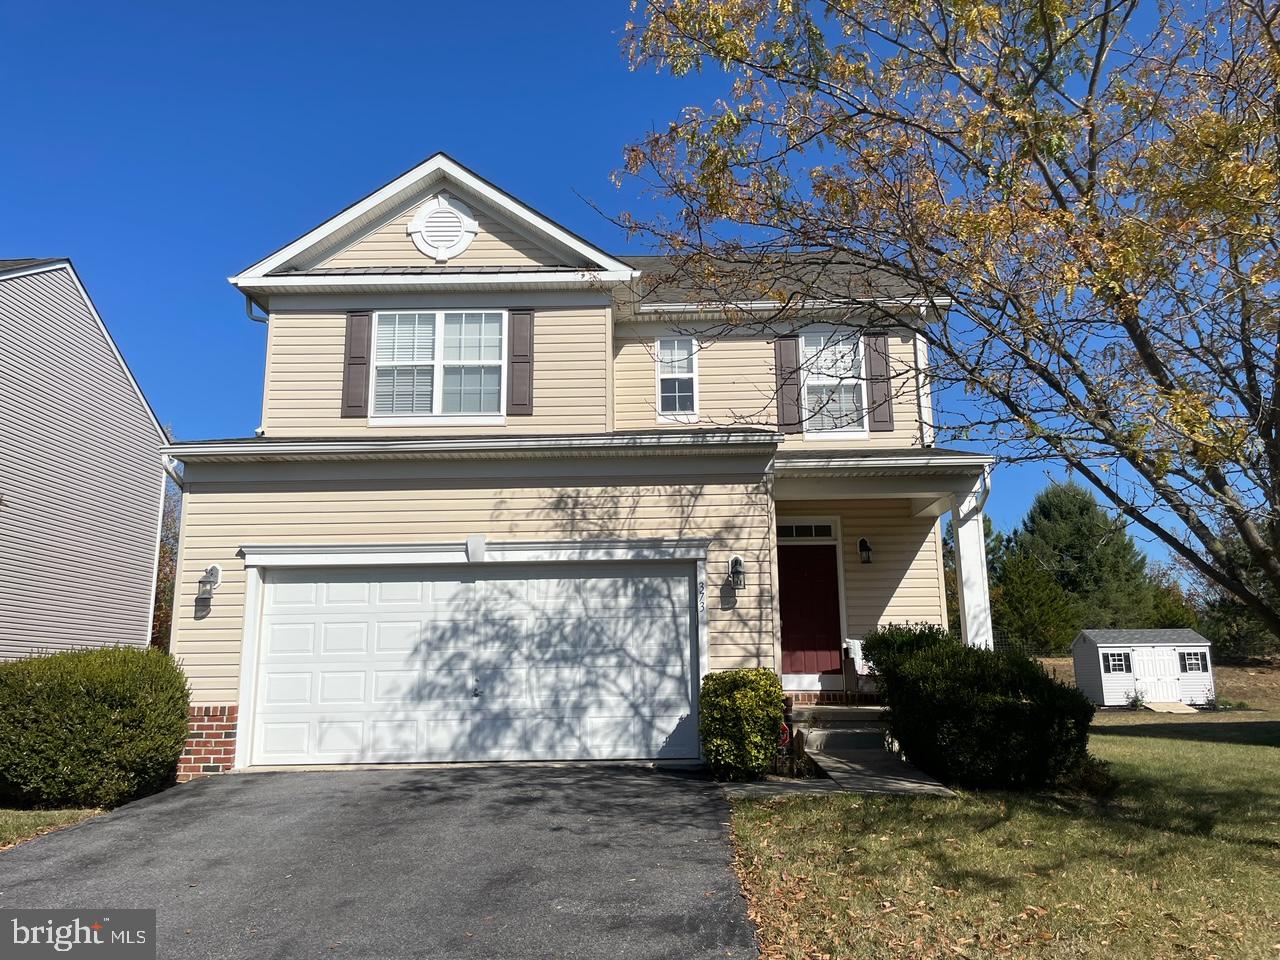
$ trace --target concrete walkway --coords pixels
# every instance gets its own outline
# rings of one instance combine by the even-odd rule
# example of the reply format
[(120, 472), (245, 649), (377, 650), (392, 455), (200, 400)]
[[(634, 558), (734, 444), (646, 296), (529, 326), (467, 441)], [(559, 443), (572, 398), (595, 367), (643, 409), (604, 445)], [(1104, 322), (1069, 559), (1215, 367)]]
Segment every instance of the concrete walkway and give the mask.
[(953, 792), (936, 780), (908, 763), (886, 747), (886, 730), (879, 708), (857, 707), (819, 707), (803, 712), (797, 711), (797, 721), (804, 733), (804, 746), (807, 753), (829, 777), (838, 789), (848, 792), (883, 794), (953, 796)]

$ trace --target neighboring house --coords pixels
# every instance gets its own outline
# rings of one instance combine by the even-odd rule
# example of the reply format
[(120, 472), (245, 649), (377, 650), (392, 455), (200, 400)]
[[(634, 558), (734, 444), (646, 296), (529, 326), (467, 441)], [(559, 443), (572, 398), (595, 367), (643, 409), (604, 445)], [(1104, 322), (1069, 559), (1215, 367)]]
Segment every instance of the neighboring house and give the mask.
[[(268, 325), (263, 421), (257, 437), (175, 444), (167, 451), (185, 464), (183, 530), (172, 648), (191, 678), (198, 728), (182, 776), (244, 766), (392, 761), (613, 758), (697, 759), (697, 688), (705, 671), (754, 665), (779, 670), (787, 690), (807, 699), (842, 697), (844, 647), (883, 622), (946, 622), (939, 516), (955, 511), (964, 635), (971, 644), (991, 643), (982, 521), (990, 458), (933, 448), (919, 326), (936, 306), (876, 285), (874, 272), (848, 280), (867, 292), (807, 305), (800, 321), (776, 330), (775, 303), (714, 303), (669, 274), (669, 261), (608, 255), (440, 153), (231, 279)], [(846, 321), (862, 304), (893, 320), (865, 332)]]
[(0, 559), (0, 660), (77, 648), (122, 645), (146, 647), (150, 639), (164, 478), (160, 449), (166, 437), (68, 259), (0, 260)]
[(1215, 698), (1209, 641), (1190, 628), (1169, 629), (1118, 629), (1081, 631), (1072, 643), (1076, 684), (1095, 704), (1102, 706), (1127, 706), (1138, 696), (1145, 702), (1180, 702), (1188, 704), (1204, 704)]

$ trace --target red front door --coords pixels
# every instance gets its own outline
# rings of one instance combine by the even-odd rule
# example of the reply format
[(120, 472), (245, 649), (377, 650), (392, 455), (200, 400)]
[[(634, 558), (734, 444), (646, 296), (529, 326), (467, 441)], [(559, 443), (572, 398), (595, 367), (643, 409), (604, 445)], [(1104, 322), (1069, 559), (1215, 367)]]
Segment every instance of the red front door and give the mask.
[(842, 668), (842, 652), (843, 632), (840, 613), (837, 553), (835, 544), (779, 544), (778, 549), (782, 652), (782, 674), (811, 674), (839, 672)]

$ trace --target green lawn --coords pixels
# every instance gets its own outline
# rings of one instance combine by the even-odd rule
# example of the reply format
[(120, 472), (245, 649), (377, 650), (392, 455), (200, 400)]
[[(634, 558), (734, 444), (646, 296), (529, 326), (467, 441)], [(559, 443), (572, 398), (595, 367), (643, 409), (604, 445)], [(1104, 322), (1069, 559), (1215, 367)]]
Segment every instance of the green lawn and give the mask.
[(45, 811), (20, 810), (0, 808), (0, 850), (51, 831), (77, 823), (100, 812), (92, 809), (53, 810)]
[(1090, 741), (1094, 754), (1111, 762), (1122, 787), (1108, 804), (1079, 798), (970, 793), (958, 799), (830, 796), (736, 802), (733, 822), (740, 872), (768, 958), (1042, 957), (1047, 958), (1269, 958), (1280, 960), (1280, 713), (1224, 714), (1183, 718), (1128, 713), (1101, 716)]

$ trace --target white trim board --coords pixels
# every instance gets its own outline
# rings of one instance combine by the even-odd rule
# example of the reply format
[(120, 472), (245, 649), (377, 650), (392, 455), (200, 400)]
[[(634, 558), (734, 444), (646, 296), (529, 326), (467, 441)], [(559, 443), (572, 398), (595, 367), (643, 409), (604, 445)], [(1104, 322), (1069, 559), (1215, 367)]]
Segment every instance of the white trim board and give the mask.
[(233, 277), (228, 280), (239, 289), (262, 293), (305, 290), (312, 288), (331, 288), (357, 290), (368, 288), (393, 288), (410, 290), (442, 288), (464, 291), (468, 289), (506, 290), (529, 284), (539, 284), (556, 287), (595, 287), (629, 281), (631, 271), (584, 270), (580, 271), (542, 271), (532, 268), (527, 271), (516, 273), (357, 274), (336, 274), (290, 275), (263, 277)]
[(522, 224), (597, 265), (604, 271), (623, 273), (628, 280), (638, 276), (638, 271), (575, 235), (493, 185), (442, 152), (437, 153), (290, 243), (229, 279), (233, 285), (256, 285), (251, 282), (295, 259), (382, 205), (393, 202), (401, 195), (429, 181), (451, 180)]
[(709, 540), (638, 539), (634, 540), (545, 541), (505, 541), (483, 542), (483, 560), (475, 560), (466, 540), (429, 543), (332, 545), (288, 544), (242, 546), (240, 552), (246, 567), (343, 567), (425, 565), (576, 562), (705, 560), (710, 544)]
[(631, 450), (648, 451), (656, 449), (681, 450), (699, 453), (705, 450), (739, 446), (764, 448), (774, 446), (782, 440), (782, 435), (771, 431), (726, 429), (710, 433), (685, 434), (675, 431), (637, 435), (623, 433), (530, 437), (524, 438), (505, 436), (473, 438), (392, 439), (312, 441), (214, 441), (174, 444), (162, 448), (161, 452), (183, 462), (214, 459), (233, 460), (253, 460), (278, 456), (317, 455), (443, 455), (447, 456), (545, 453), (553, 456), (569, 451), (600, 451), (620, 456)]

